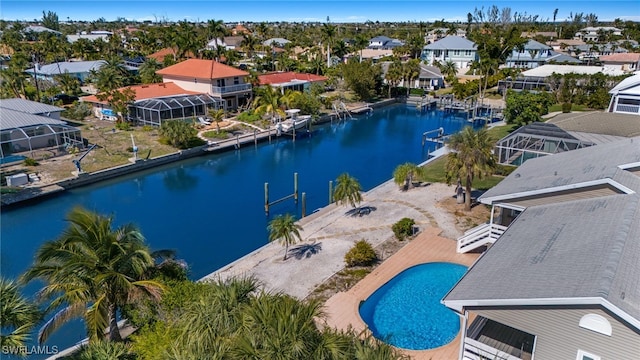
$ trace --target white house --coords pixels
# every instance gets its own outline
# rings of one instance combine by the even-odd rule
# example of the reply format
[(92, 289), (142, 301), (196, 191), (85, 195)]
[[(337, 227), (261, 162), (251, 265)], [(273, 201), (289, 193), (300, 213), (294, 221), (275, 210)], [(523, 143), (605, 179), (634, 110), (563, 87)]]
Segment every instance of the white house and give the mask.
[(622, 71), (633, 72), (640, 70), (640, 53), (620, 53), (614, 54), (600, 56), (600, 59), (605, 67), (609, 67), (622, 70)]
[(636, 72), (636, 74), (625, 79), (609, 91), (612, 96), (608, 110), (610, 112), (640, 115), (640, 72)]
[(563, 63), (580, 64), (581, 61), (567, 55), (554, 51), (551, 46), (546, 45), (530, 39), (527, 43), (525, 43), (522, 49), (513, 49), (512, 53), (506, 60), (505, 67), (512, 68), (521, 68), (530, 69), (535, 68), (544, 64), (552, 62), (557, 63)]
[(421, 57), (428, 65), (433, 65), (435, 61), (442, 63), (449, 61), (451, 61), (455, 63), (459, 69), (464, 68), (468, 68), (472, 62), (478, 60), (477, 47), (475, 43), (467, 39), (456, 36), (448, 36), (429, 45), (424, 46)]
[(574, 38), (579, 39), (585, 41), (599, 41), (600, 34), (609, 34), (618, 36), (622, 36), (622, 32), (619, 28), (604, 26), (606, 27), (587, 27), (580, 30), (575, 34)]

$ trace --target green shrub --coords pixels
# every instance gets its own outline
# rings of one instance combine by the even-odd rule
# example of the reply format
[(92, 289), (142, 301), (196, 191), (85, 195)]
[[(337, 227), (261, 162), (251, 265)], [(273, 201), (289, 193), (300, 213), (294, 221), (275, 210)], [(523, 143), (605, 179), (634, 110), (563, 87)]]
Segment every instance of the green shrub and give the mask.
[(142, 127), (142, 131), (149, 132), (154, 130), (154, 127), (150, 125), (145, 125), (143, 126)]
[(566, 102), (562, 104), (562, 113), (570, 113), (572, 108), (572, 103), (568, 102)]
[(74, 120), (82, 120), (91, 114), (91, 107), (89, 103), (83, 102), (76, 102), (64, 110), (61, 114), (62, 117)]
[(403, 218), (393, 225), (392, 229), (396, 237), (400, 241), (402, 241), (413, 234), (413, 226), (416, 222), (412, 219), (408, 218)]
[(34, 159), (28, 157), (24, 159), (24, 165), (27, 166), (36, 166), (40, 164)]
[(230, 137), (230, 135), (228, 131), (222, 130), (218, 131), (212, 130), (211, 131), (207, 131), (202, 134), (205, 138), (220, 139), (226, 139)]
[(127, 121), (119, 121), (118, 123), (117, 121), (115, 127), (120, 130), (127, 131), (131, 131), (132, 129), (131, 124)]
[(414, 88), (410, 89), (410, 95), (412, 95), (423, 96), (425, 92), (424, 89), (418, 88)]
[(163, 122), (160, 128), (160, 136), (163, 138), (159, 141), (164, 144), (168, 144), (178, 148), (183, 149), (204, 144), (203, 140), (197, 138), (197, 132), (191, 124), (187, 122), (179, 120), (168, 120)]
[(252, 123), (261, 119), (261, 115), (254, 113), (253, 109), (249, 111), (245, 111), (238, 115), (237, 120), (240, 121), (245, 122)]
[(360, 240), (347, 252), (345, 256), (345, 261), (348, 267), (358, 266), (367, 266), (373, 264), (377, 260), (377, 256), (371, 244), (364, 240)]
[(496, 175), (503, 176), (507, 176), (513, 172), (517, 167), (498, 164), (495, 169), (494, 174)]

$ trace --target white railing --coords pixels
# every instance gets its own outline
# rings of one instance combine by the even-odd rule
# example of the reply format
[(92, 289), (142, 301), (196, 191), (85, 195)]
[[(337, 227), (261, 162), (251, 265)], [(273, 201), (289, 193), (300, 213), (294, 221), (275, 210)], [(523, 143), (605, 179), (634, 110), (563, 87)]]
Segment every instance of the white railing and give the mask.
[(457, 253), (463, 253), (468, 252), (486, 244), (493, 244), (503, 233), (508, 227), (496, 224), (486, 223), (475, 227), (465, 232), (464, 235), (457, 240)]
[(240, 84), (236, 85), (226, 86), (222, 87), (214, 86), (211, 87), (212, 91), (212, 94), (225, 94), (244, 91), (251, 90), (252, 86), (251, 84)]
[(615, 112), (619, 112), (630, 113), (639, 114), (640, 112), (640, 105), (621, 104), (617, 104)]
[(505, 352), (499, 350), (476, 340), (469, 338), (465, 338), (464, 348), (463, 359), (468, 360), (484, 360), (488, 359), (495, 360), (522, 360), (521, 358), (517, 357)]

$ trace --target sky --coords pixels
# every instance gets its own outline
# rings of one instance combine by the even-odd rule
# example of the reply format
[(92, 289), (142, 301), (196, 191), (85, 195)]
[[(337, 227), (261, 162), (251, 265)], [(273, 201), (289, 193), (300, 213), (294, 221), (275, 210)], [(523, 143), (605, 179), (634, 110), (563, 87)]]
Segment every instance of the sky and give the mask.
[(543, 19), (552, 19), (554, 9), (558, 9), (557, 21), (566, 20), (571, 13), (595, 13), (600, 21), (609, 21), (619, 18), (625, 20), (640, 21), (640, 2), (636, 0), (584, 0), (580, 1), (566, 0), (525, 0), (471, 1), (459, 0), (308, 0), (286, 1), (256, 0), (135, 0), (128, 1), (81, 0), (0, 0), (0, 18), (7, 20), (32, 20), (42, 18), (42, 11), (55, 11), (60, 21), (73, 20), (91, 21), (102, 17), (110, 21), (120, 17), (133, 20), (205, 21), (209, 19), (223, 20), (225, 22), (242, 22), (280, 21), (291, 22), (326, 22), (328, 17), (331, 22), (359, 22), (372, 21), (391, 22), (400, 21), (431, 22), (435, 20), (458, 21), (466, 22), (468, 12), (473, 13), (475, 8), (488, 8), (495, 4), (499, 8), (510, 7), (514, 13), (538, 15)]

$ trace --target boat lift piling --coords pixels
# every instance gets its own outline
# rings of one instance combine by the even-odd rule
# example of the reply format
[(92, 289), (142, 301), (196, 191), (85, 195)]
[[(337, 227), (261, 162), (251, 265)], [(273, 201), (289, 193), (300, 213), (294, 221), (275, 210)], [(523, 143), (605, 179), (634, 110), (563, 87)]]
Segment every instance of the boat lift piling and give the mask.
[[(298, 201), (298, 175), (297, 171), (294, 175), (294, 192), (279, 199), (269, 202), (269, 186), (268, 182), (264, 182), (265, 203), (264, 207), (265, 209), (265, 213), (268, 217), (270, 206), (279, 203), (288, 199), (293, 198), (296, 205)], [(305, 203), (303, 206), (303, 212), (305, 211), (304, 208)]]

